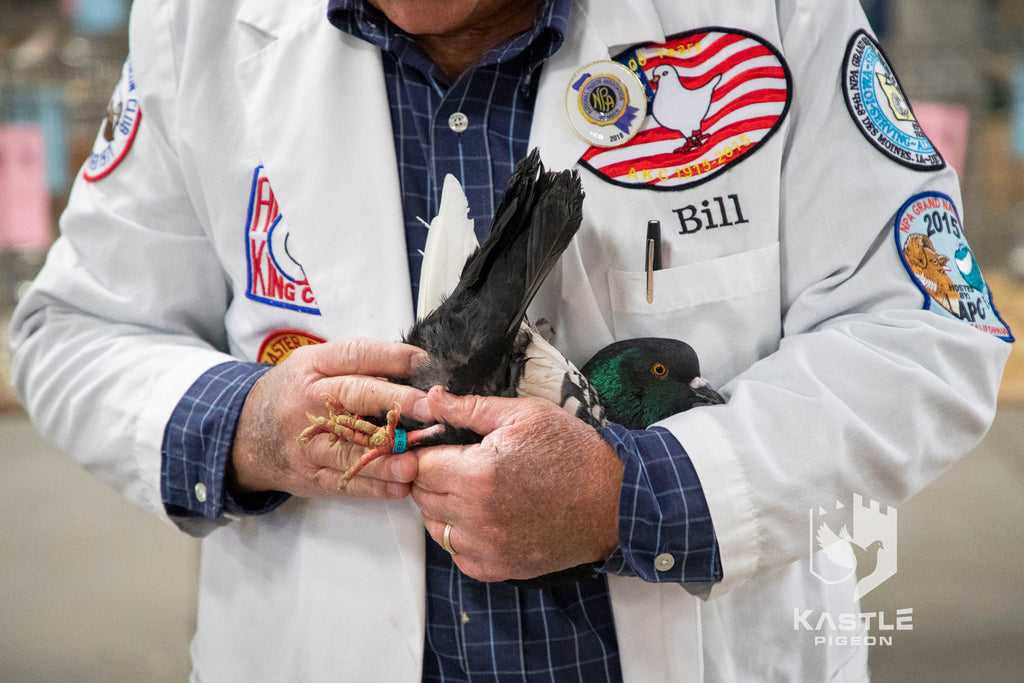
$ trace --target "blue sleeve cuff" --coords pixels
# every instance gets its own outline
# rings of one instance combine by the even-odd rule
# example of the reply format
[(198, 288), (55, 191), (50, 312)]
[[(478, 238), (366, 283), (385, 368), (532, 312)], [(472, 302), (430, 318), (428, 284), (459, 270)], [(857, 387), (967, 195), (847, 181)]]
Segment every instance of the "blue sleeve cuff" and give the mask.
[(276, 492), (257, 493), (236, 501), (225, 488), (225, 472), (237, 425), (248, 392), (259, 378), (273, 366), (267, 364), (232, 361), (212, 367), (196, 380), (176, 406), (165, 429), (162, 451), (161, 492), (166, 513), (173, 518), (216, 520), (225, 515), (260, 514), (274, 509), (288, 498), (287, 494)]
[(723, 575), (717, 541), (705, 497), (697, 473), (683, 447), (669, 431), (659, 427), (635, 431), (613, 424), (599, 430), (601, 435), (615, 450), (625, 467), (620, 503), (619, 547), (605, 563), (601, 571), (622, 575), (639, 577), (648, 582), (677, 582), (699, 595), (705, 594), (712, 584), (721, 580)]

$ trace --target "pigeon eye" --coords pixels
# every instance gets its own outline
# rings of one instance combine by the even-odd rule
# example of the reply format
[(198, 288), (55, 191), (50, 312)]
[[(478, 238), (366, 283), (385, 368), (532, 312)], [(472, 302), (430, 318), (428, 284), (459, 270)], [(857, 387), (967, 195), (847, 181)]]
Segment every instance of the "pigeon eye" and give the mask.
[(658, 377), (662, 377), (668, 374), (666, 366), (660, 363), (655, 363), (651, 369), (652, 374)]

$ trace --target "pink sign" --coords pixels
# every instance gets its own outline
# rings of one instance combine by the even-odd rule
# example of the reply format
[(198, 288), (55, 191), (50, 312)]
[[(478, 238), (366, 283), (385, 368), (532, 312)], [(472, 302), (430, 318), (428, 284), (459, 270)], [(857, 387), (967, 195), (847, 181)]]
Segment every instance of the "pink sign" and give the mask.
[(0, 125), (0, 250), (39, 251), (47, 250), (52, 240), (51, 209), (46, 183), (45, 148), (43, 132), (39, 126), (28, 124)]
[(912, 104), (914, 114), (925, 133), (947, 163), (955, 169), (961, 178), (963, 178), (968, 143), (969, 123), (969, 112), (966, 106), (929, 102), (916, 102)]

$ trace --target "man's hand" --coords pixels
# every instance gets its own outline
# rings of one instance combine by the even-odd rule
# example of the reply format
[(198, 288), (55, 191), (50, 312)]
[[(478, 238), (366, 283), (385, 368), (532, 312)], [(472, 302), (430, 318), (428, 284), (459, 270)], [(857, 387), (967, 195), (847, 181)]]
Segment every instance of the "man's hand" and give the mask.
[(618, 505), (624, 468), (611, 447), (589, 426), (543, 399), (512, 399), (474, 396), (456, 397), (434, 387), (428, 397), (435, 420), (470, 429), (484, 436), (482, 443), (466, 446), (438, 446), (416, 450), (420, 467), (411, 494), (421, 509), (424, 525), (435, 541), (441, 544), (446, 524), (452, 524), (449, 540), (457, 553), (454, 561), (465, 574), (482, 581), (525, 579), (588, 562), (604, 560), (618, 541)]
[(417, 458), (410, 454), (395, 455), (373, 462), (341, 492), (338, 487), (342, 474), (366, 449), (347, 442), (331, 448), (325, 436), (302, 446), (295, 439), (309, 424), (306, 413), (324, 412), (323, 394), (331, 394), (350, 410), (375, 419), (398, 403), (403, 413), (428, 422), (431, 418), (424, 391), (384, 381), (378, 377), (406, 377), (427, 355), (416, 347), (367, 339), (351, 339), (297, 348), (287, 359), (260, 378), (249, 393), (241, 413), (228, 469), (228, 487), (236, 493), (276, 490), (302, 497), (338, 496), (401, 498), (408, 494), (417, 470)]

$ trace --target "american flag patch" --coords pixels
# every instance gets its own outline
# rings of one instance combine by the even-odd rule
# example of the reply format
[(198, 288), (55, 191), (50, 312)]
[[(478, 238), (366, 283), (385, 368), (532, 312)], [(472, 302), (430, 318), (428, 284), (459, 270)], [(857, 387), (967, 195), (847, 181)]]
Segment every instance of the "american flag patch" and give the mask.
[(772, 46), (754, 35), (732, 29), (714, 28), (676, 35), (664, 43), (635, 47), (614, 58), (638, 75), (648, 94), (647, 118), (641, 131), (626, 144), (612, 148), (591, 147), (582, 157), (582, 164), (616, 185), (678, 191), (710, 180), (763, 145), (780, 126), (788, 111), (792, 90), (790, 73), (780, 53)]

